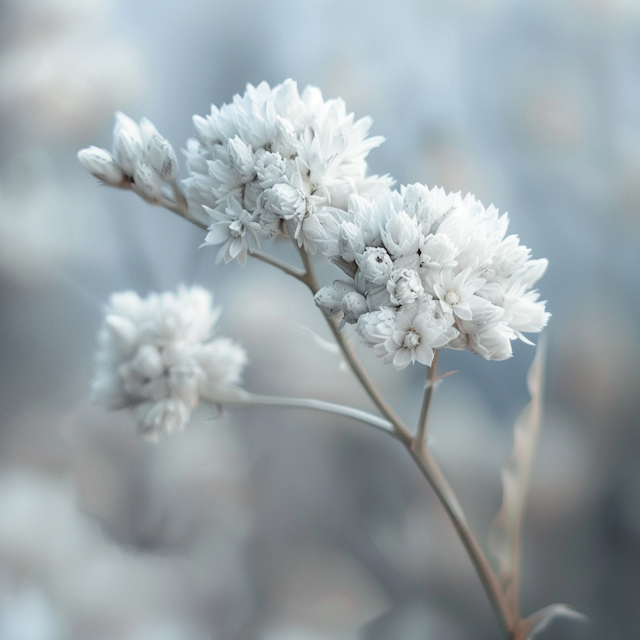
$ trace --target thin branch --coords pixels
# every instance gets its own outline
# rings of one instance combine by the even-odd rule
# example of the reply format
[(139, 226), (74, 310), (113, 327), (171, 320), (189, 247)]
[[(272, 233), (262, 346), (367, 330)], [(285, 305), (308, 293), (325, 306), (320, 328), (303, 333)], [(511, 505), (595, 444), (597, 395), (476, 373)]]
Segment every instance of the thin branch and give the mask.
[(498, 578), (468, 525), (464, 514), (455, 494), (433, 458), (429, 454), (426, 449), (414, 450), (412, 441), (402, 441), (418, 467), (431, 486), (450, 519), (474, 566), (506, 638), (511, 639), (512, 631), (515, 621)]
[(426, 431), (430, 407), (437, 378), (437, 366), (439, 350), (435, 350), (432, 363), (429, 368), (426, 382), (422, 405), (415, 437), (411, 446), (422, 449), (426, 447), (425, 442)]
[[(410, 437), (410, 432), (401, 419), (382, 397), (361, 364), (355, 352), (342, 333), (338, 328), (338, 322), (330, 318), (326, 318), (330, 328), (341, 351), (352, 371), (381, 414), (392, 424), (397, 435)], [(306, 273), (306, 284), (314, 295), (320, 289), (315, 275), (311, 258), (309, 254), (303, 247), (299, 247), (299, 251)]]
[(306, 273), (304, 270), (296, 268), (272, 256), (256, 249), (249, 248), (248, 255), (256, 259), (271, 265), (281, 270), (287, 274), (297, 279), (306, 284)]
[(254, 394), (241, 390), (245, 393), (238, 394), (233, 398), (222, 401), (213, 401), (217, 404), (229, 406), (239, 406), (248, 405), (306, 409), (324, 412), (350, 418), (374, 427), (387, 433), (393, 434), (393, 425), (386, 420), (362, 410), (352, 407), (311, 398), (293, 398)]

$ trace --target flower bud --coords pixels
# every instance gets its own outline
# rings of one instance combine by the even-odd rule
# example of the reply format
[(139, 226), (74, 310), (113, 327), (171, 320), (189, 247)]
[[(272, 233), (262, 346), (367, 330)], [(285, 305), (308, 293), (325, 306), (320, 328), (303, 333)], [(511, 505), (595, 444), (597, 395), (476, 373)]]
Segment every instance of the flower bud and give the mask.
[(126, 175), (133, 176), (137, 164), (141, 161), (143, 148), (141, 134), (138, 126), (131, 118), (120, 112), (116, 112), (116, 122), (113, 134), (113, 155), (117, 164), (119, 165)]
[(160, 176), (162, 180), (167, 181), (174, 180), (178, 172), (178, 161), (174, 150), (171, 144), (162, 136), (159, 133), (153, 124), (147, 118), (142, 118), (139, 125), (143, 145), (145, 160)]
[(362, 231), (353, 222), (345, 222), (340, 225), (338, 240), (338, 253), (345, 261), (350, 262), (355, 261), (357, 255), (364, 252), (365, 248), (365, 244)]
[(345, 321), (350, 324), (355, 324), (360, 316), (368, 311), (366, 300), (362, 295), (354, 291), (352, 291), (345, 295), (342, 301), (341, 308), (343, 315)]
[(392, 272), (386, 287), (391, 299), (391, 303), (395, 305), (407, 305), (417, 300), (424, 295), (424, 289), (419, 276), (413, 269), (397, 269)]
[(80, 150), (77, 155), (78, 159), (85, 169), (95, 177), (107, 184), (116, 187), (122, 187), (125, 180), (125, 176), (122, 170), (115, 161), (113, 157), (107, 150), (93, 146)]
[(261, 187), (267, 189), (282, 181), (285, 175), (286, 166), (286, 162), (279, 153), (271, 153), (263, 149), (257, 149), (255, 156), (255, 167), (257, 178)]
[(412, 218), (403, 211), (389, 216), (384, 227), (381, 231), (382, 240), (389, 253), (395, 258), (399, 258), (416, 252), (419, 246), (421, 237), (419, 222), (414, 218)]
[(273, 212), (286, 220), (302, 215), (306, 209), (306, 200), (303, 193), (286, 183), (279, 183), (264, 191), (261, 199), (262, 208)]
[(314, 299), (315, 304), (324, 312), (326, 316), (330, 317), (334, 316), (342, 310), (342, 302), (346, 294), (355, 291), (353, 283), (337, 280), (331, 285), (323, 287), (315, 294)]
[(234, 168), (239, 172), (243, 179), (242, 182), (250, 182), (255, 174), (255, 164), (252, 150), (250, 145), (248, 145), (237, 136), (229, 140), (228, 145), (229, 160)]
[(135, 168), (133, 176), (133, 181), (135, 186), (135, 190), (146, 199), (154, 203), (160, 199), (162, 192), (162, 180), (156, 170), (146, 163), (140, 163)]
[(357, 325), (357, 331), (366, 345), (372, 347), (383, 344), (388, 339), (392, 336), (395, 326), (395, 312), (387, 307), (378, 311), (364, 314), (359, 317)]
[(375, 284), (384, 285), (388, 279), (393, 269), (393, 263), (388, 253), (384, 248), (368, 247), (364, 252), (356, 256), (355, 258), (361, 273), (368, 282)]

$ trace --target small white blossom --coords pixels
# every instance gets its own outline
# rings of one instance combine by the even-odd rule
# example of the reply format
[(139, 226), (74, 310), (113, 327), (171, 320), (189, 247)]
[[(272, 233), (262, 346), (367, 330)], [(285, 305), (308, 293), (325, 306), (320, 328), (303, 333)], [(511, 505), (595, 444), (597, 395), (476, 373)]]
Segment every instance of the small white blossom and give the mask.
[(143, 146), (143, 154), (146, 161), (158, 174), (163, 181), (169, 181), (173, 180), (177, 177), (178, 169), (178, 161), (174, 150), (171, 144), (161, 135), (153, 124), (147, 118), (142, 118), (139, 125)]
[(262, 192), (261, 198), (261, 208), (266, 211), (273, 213), (285, 220), (289, 220), (304, 214), (306, 207), (306, 201), (303, 193), (286, 183), (278, 183)]
[(379, 357), (387, 356), (388, 352), (384, 345), (389, 338), (391, 338), (395, 329), (395, 319), (396, 313), (388, 307), (385, 307), (380, 310), (364, 314), (359, 317), (357, 325), (357, 331), (365, 345), (374, 349), (375, 355)]
[(420, 245), (421, 237), (420, 224), (416, 219), (409, 216), (403, 210), (389, 215), (384, 226), (381, 230), (382, 241), (393, 258), (396, 259), (416, 253)]
[(211, 213), (215, 221), (208, 229), (208, 233), (204, 240), (206, 244), (222, 244), (216, 258), (216, 263), (222, 260), (226, 263), (236, 258), (240, 265), (244, 267), (248, 254), (248, 231), (255, 235), (258, 226), (255, 217), (242, 208), (235, 198), (230, 198), (223, 216), (217, 211)]
[(182, 430), (201, 398), (214, 402), (218, 391), (240, 382), (247, 355), (240, 346), (227, 338), (213, 336), (213, 329), (220, 312), (212, 307), (212, 295), (200, 287), (181, 288), (175, 293), (152, 294), (143, 299), (133, 292), (116, 293), (111, 296), (100, 338), (100, 345), (97, 357), (98, 369), (92, 386), (94, 399), (108, 409), (132, 408), (141, 434), (151, 439)]
[(393, 305), (408, 305), (420, 299), (424, 294), (424, 289), (419, 276), (413, 269), (397, 269), (392, 272), (386, 287), (390, 295), (390, 300)]
[(393, 269), (393, 263), (390, 256), (384, 248), (369, 247), (361, 254), (356, 256), (356, 261), (359, 268), (360, 272), (368, 282), (379, 285), (385, 285)]
[(396, 313), (393, 333), (385, 342), (384, 346), (387, 352), (384, 358), (387, 363), (392, 362), (398, 370), (405, 368), (410, 363), (418, 362), (430, 366), (434, 356), (434, 349), (444, 346), (458, 334), (453, 327), (443, 328), (433, 323), (435, 303), (431, 300), (427, 300), (422, 303), (417, 303), (403, 308)]
[(131, 118), (120, 112), (116, 112), (116, 122), (113, 133), (113, 155), (117, 163), (128, 176), (133, 176), (137, 164), (142, 160), (143, 154), (143, 146), (142, 139), (138, 125)]

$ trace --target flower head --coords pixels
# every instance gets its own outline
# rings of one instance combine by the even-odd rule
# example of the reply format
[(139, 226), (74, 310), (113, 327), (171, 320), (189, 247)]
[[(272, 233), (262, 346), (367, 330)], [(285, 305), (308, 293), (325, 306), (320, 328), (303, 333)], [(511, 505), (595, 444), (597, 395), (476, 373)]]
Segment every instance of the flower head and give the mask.
[(98, 369), (92, 385), (93, 398), (107, 409), (132, 408), (141, 434), (156, 441), (160, 435), (181, 431), (201, 398), (214, 402), (218, 390), (240, 382), (246, 361), (246, 354), (243, 348), (227, 338), (213, 336), (213, 329), (220, 311), (211, 307), (212, 295), (200, 287), (180, 287), (176, 293), (151, 294), (145, 299), (130, 291), (112, 294), (100, 336), (100, 345), (97, 357)]
[[(384, 140), (380, 137), (366, 137), (372, 121), (368, 118), (355, 121), (353, 115), (347, 113), (345, 103), (340, 99), (324, 101), (319, 89), (307, 86), (300, 94), (294, 81), (289, 80), (272, 88), (266, 82), (256, 86), (248, 85), (244, 96), (235, 95), (232, 103), (211, 108), (210, 116), (193, 118), (198, 137), (187, 145), (187, 156), (191, 173), (186, 183), (191, 214), (198, 219), (226, 212), (227, 200), (233, 196), (250, 216), (258, 209), (261, 213), (256, 219), (262, 231), (269, 235), (283, 228), (274, 221), (275, 216), (287, 221), (297, 219), (296, 225), (287, 225), (290, 235), (311, 252), (324, 251), (323, 234), (316, 224), (302, 224), (322, 210), (346, 210), (349, 197), (354, 193), (377, 194), (388, 190), (392, 182), (388, 177), (365, 177), (367, 166), (365, 159), (369, 151)], [(225, 242), (223, 237), (209, 236), (206, 243)]]

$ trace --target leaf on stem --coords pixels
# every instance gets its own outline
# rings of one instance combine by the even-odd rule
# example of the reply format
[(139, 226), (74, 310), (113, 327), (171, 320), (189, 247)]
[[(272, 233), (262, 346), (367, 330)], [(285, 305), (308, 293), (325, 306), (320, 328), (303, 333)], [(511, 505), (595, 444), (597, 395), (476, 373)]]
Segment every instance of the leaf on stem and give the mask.
[(557, 617), (562, 617), (584, 622), (588, 620), (586, 616), (563, 604), (554, 604), (543, 608), (519, 623), (519, 632), (518, 637), (524, 640), (530, 640), (538, 633), (545, 629), (552, 620)]
[(520, 554), (520, 537), (524, 507), (531, 473), (533, 459), (541, 420), (544, 359), (544, 344), (540, 339), (535, 357), (527, 377), (527, 382), (531, 400), (516, 420), (514, 427), (514, 447), (501, 473), (503, 488), (503, 502), (500, 510), (491, 525), (489, 533), (489, 547), (498, 563), (498, 574), (510, 607), (515, 618), (519, 620), (518, 603), (518, 589)]

